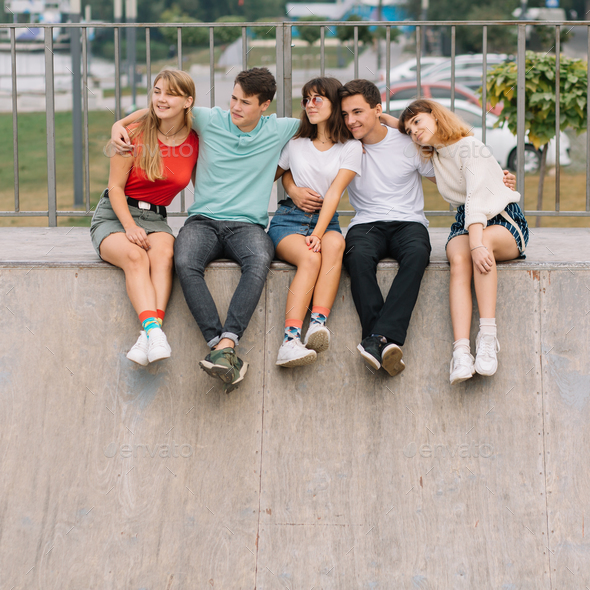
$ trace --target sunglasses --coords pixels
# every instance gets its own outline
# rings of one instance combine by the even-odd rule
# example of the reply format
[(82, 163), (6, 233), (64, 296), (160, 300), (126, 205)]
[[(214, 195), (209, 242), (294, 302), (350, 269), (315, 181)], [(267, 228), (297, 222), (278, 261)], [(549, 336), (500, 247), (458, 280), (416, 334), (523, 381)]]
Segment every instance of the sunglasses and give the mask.
[(324, 99), (319, 96), (315, 96), (311, 98), (306, 98), (302, 99), (301, 104), (301, 105), (303, 109), (307, 108), (308, 104), (310, 103), (314, 106), (318, 107), (322, 104)]

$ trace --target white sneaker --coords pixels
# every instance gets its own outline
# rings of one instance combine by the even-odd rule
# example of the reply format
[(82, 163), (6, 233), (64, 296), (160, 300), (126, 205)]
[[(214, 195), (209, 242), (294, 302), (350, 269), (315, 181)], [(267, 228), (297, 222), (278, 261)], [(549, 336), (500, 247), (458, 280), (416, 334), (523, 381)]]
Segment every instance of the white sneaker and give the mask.
[(150, 331), (148, 339), (148, 359), (150, 363), (167, 358), (171, 357), (171, 349), (167, 341), (166, 335), (164, 333), (160, 328), (155, 328)]
[(148, 339), (145, 331), (141, 331), (138, 339), (134, 345), (126, 355), (128, 359), (138, 364), (143, 366), (147, 366), (149, 362), (148, 357)]
[(326, 326), (322, 324), (314, 322), (309, 325), (304, 341), (304, 345), (309, 349), (315, 350), (318, 353), (328, 350), (330, 342), (330, 333)]
[(450, 366), (450, 381), (451, 385), (462, 382), (472, 377), (475, 372), (474, 363), (474, 359), (471, 354), (461, 350), (457, 350), (453, 355)]
[(494, 375), (498, 367), (498, 363), (496, 355), (500, 350), (499, 342), (494, 334), (484, 333), (480, 331), (477, 336), (476, 341), (476, 348), (475, 371), (479, 374), (485, 376), (490, 376)]
[(292, 367), (308, 365), (314, 362), (317, 357), (316, 351), (308, 349), (304, 346), (300, 339), (293, 339), (284, 342), (279, 349), (277, 358), (276, 365), (284, 367)]

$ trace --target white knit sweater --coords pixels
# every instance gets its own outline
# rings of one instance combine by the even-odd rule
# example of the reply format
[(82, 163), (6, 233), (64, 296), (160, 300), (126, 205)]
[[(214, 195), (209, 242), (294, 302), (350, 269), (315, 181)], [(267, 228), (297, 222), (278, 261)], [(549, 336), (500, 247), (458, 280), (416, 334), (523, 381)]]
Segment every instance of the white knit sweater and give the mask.
[(503, 180), (503, 171), (489, 148), (473, 136), (463, 138), (453, 144), (435, 150), (432, 159), (438, 189), (444, 199), (454, 206), (465, 205), (465, 228), (475, 223), (482, 223), (485, 229), (488, 220), (500, 213), (510, 203), (520, 201), (520, 194), (505, 186)]

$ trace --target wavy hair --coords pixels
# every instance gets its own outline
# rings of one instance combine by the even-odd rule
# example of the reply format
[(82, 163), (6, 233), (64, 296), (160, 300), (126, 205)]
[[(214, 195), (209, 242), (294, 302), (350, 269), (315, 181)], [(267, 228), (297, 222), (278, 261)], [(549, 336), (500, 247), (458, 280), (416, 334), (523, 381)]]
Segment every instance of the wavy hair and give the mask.
[[(330, 100), (332, 111), (326, 125), (327, 134), (334, 143), (343, 143), (353, 138), (352, 134), (345, 125), (341, 112), (339, 91), (342, 85), (337, 79), (329, 77), (319, 77), (310, 80), (302, 87), (302, 97), (306, 98), (315, 93)], [(310, 123), (305, 109), (303, 109), (300, 119), (301, 123), (298, 131), (294, 138), (308, 138), (312, 140), (317, 139), (317, 125)]]
[[(457, 141), (465, 137), (473, 135), (469, 126), (457, 115), (434, 100), (423, 98), (419, 98), (406, 107), (399, 117), (398, 128), (401, 133), (408, 134), (409, 130), (406, 126), (408, 122), (418, 114), (423, 113), (431, 114), (436, 119), (437, 125), (436, 135), (443, 146)], [(423, 157), (428, 159), (432, 157), (433, 150), (425, 149), (421, 150)]]
[(191, 97), (193, 101), (191, 107), (185, 109), (184, 118), (184, 123), (190, 130), (193, 118), (192, 107), (195, 102), (195, 85), (189, 74), (181, 70), (163, 69), (156, 77), (148, 98), (149, 109), (147, 114), (138, 120), (137, 125), (130, 130), (130, 140), (137, 139), (138, 147), (135, 152), (135, 158), (134, 165), (144, 171), (148, 179), (152, 181), (165, 179), (158, 139), (158, 131), (161, 122), (155, 112), (152, 100), (153, 92), (158, 81), (163, 80), (167, 82), (169, 93), (176, 96)]

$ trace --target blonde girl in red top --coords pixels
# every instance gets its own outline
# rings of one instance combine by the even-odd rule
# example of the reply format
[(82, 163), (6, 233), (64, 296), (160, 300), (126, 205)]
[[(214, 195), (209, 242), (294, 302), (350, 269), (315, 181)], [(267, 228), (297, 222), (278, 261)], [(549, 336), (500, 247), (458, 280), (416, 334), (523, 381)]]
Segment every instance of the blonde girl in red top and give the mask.
[(91, 235), (93, 245), (102, 259), (122, 269), (125, 273), (127, 293), (143, 327), (138, 340), (126, 357), (141, 365), (170, 357), (171, 349), (161, 328), (172, 285), (174, 235), (166, 220), (166, 208), (177, 194), (195, 178), (198, 149), (198, 138), (192, 128), (192, 109), (195, 99), (195, 85), (189, 75), (183, 71), (165, 69), (157, 75), (149, 97), (149, 112), (128, 129), (134, 148), (133, 153), (122, 155), (116, 153), (111, 157), (108, 188), (103, 194), (92, 220)]

